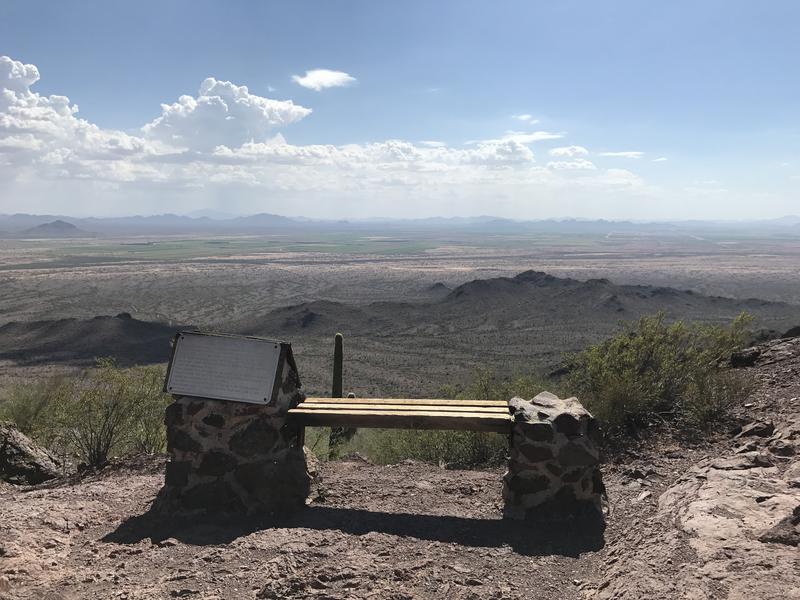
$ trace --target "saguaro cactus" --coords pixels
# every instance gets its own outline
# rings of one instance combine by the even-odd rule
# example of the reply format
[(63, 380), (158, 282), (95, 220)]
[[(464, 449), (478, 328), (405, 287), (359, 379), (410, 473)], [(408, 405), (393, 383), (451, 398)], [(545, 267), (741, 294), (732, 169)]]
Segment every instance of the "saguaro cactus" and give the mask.
[(343, 337), (341, 333), (337, 333), (335, 336), (334, 355), (333, 370), (332, 391), (332, 398), (339, 398), (343, 397)]
[[(343, 398), (343, 337), (341, 333), (337, 333), (335, 337), (333, 369), (332, 392), (331, 397), (336, 398)], [(351, 427), (332, 427), (329, 436), (329, 448), (328, 455), (329, 459), (334, 459), (338, 457), (338, 448), (342, 442), (350, 440), (355, 433), (356, 429)], [(356, 397), (351, 394), (347, 397)]]

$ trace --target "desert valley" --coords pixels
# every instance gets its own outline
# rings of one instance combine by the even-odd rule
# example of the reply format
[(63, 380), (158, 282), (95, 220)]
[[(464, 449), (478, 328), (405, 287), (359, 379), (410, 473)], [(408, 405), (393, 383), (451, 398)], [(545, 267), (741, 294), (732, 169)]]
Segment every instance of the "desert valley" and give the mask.
[(580, 524), (519, 526), (502, 520), (498, 469), (408, 461), (381, 466), (370, 457), (369, 438), (356, 436), (344, 458), (318, 463), (319, 481), (304, 512), (285, 519), (208, 516), (203, 525), (151, 515), (150, 506), (163, 482), (163, 456), (116, 456), (106, 468), (75, 474), (75, 465), (63, 465), (68, 478), (27, 488), (4, 484), (2, 496), (2, 592), (15, 598), (287, 597), (320, 598), (620, 598), (791, 597), (800, 587), (796, 558), (797, 526), (790, 514), (800, 495), (796, 457), (800, 442), (800, 231), (795, 224), (761, 224), (744, 231), (734, 224), (528, 223), (421, 223), (273, 225), (240, 232), (191, 230), (208, 224), (184, 222), (178, 230), (153, 230), (137, 224), (128, 231), (84, 232), (11, 233), (0, 241), (0, 389), (7, 395), (30, 381), (73, 376), (108, 356), (121, 366), (165, 364), (174, 332), (193, 329), (262, 336), (291, 341), (305, 394), (329, 394), (333, 334), (345, 334), (344, 389), (361, 397), (432, 397), (469, 390), (469, 381), (485, 373), (499, 380), (530, 376), (545, 386), (561, 386), (566, 357), (619, 332), (622, 325), (663, 310), (668, 321), (727, 324), (744, 311), (754, 316), (752, 344), (759, 344), (744, 370), (754, 387), (723, 422), (699, 437), (674, 428), (653, 433), (606, 457), (602, 466), (609, 506), (602, 529), (593, 531)]

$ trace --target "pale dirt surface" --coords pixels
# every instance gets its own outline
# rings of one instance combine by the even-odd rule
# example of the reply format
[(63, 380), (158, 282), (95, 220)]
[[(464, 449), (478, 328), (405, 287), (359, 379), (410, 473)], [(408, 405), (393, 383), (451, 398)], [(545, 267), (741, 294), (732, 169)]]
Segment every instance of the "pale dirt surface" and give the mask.
[[(256, 519), (167, 522), (147, 516), (147, 508), (163, 482), (160, 460), (150, 460), (143, 466), (123, 469), (74, 484), (25, 492), (2, 490), (2, 556), (0, 570), (9, 580), (13, 598), (162, 598), (166, 597), (231, 598), (579, 598), (601, 580), (603, 536), (568, 524), (562, 529), (549, 529), (500, 520), (500, 471), (448, 471), (415, 462), (380, 468), (356, 459), (323, 465), (324, 499), (318, 498), (302, 513), (282, 521)], [(617, 504), (628, 504), (633, 493), (627, 489), (624, 474), (608, 475)], [(612, 515), (605, 540), (617, 538), (628, 523)]]
[[(733, 432), (720, 434), (693, 447), (684, 441), (655, 441), (602, 468), (611, 501), (605, 531), (574, 523), (549, 526), (501, 520), (500, 470), (457, 471), (411, 462), (381, 468), (356, 458), (321, 465), (323, 483), (307, 510), (277, 521), (264, 518), (171, 520), (150, 516), (148, 508), (163, 482), (163, 458), (152, 457), (123, 462), (103, 473), (67, 483), (30, 489), (0, 488), (0, 575), (6, 598), (477, 598), (660, 598), (723, 598), (751, 600), (800, 597), (798, 547), (758, 541), (758, 537), (800, 505), (800, 488), (789, 482), (788, 470), (797, 470), (800, 447), (800, 341), (798, 337), (748, 371), (759, 384), (757, 393), (736, 411), (742, 424), (757, 418), (774, 422), (777, 432), (768, 437), (733, 438)], [(782, 457), (769, 448), (783, 446)]]

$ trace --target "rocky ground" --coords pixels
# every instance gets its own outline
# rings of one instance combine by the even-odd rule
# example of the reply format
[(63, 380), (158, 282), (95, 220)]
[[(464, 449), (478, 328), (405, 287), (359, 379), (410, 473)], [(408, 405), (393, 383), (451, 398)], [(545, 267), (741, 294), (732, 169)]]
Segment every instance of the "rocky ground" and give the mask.
[(411, 462), (388, 467), (372, 465), (358, 458), (322, 464), (323, 483), (307, 510), (285, 520), (207, 518), (202, 521), (158, 520), (147, 509), (163, 482), (163, 458), (142, 456), (80, 479), (25, 488), (5, 484), (0, 487), (0, 598), (395, 598), (637, 598), (800, 598), (799, 506), (800, 502), (800, 337), (763, 346), (743, 372), (756, 383), (756, 393), (735, 411), (740, 427), (693, 445), (683, 440), (659, 441), (603, 468), (611, 507), (604, 529), (582, 523), (526, 524), (501, 520), (500, 471), (453, 471)]

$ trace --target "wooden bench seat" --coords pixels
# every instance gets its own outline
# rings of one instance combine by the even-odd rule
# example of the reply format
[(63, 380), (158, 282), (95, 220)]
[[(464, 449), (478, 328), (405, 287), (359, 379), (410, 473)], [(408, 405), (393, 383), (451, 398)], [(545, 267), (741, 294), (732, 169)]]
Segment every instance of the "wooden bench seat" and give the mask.
[(510, 433), (512, 421), (506, 401), (420, 399), (338, 398), (315, 398), (308, 399), (289, 411), (289, 418), (304, 426), (346, 426), (366, 428), (385, 428), (461, 430)]

